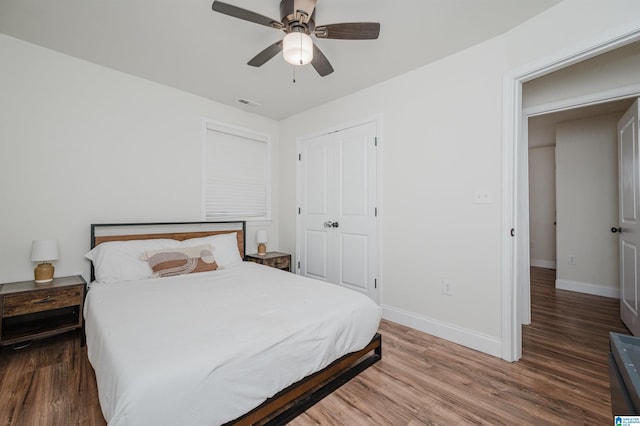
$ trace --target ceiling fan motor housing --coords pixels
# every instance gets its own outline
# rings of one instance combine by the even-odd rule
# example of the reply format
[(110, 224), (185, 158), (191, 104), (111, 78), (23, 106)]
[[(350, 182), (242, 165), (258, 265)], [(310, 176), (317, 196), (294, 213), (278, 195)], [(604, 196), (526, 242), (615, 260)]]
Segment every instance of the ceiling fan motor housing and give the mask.
[(293, 32), (303, 32), (310, 35), (315, 29), (315, 10), (316, 0), (282, 0), (280, 3), (280, 11), (281, 21), (284, 25), (284, 31), (288, 33)]

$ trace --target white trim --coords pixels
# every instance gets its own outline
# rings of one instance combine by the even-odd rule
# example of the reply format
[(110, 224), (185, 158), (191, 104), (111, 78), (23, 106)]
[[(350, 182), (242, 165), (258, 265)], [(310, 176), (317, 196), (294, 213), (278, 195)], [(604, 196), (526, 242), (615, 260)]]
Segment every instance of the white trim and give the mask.
[(367, 123), (374, 122), (377, 124), (377, 129), (380, 130), (382, 125), (382, 120), (383, 114), (379, 113), (370, 116), (359, 119), (352, 120), (348, 122), (332, 126), (322, 130), (318, 131), (302, 136), (296, 138), (297, 143), (308, 139), (312, 139), (335, 132), (359, 126)]
[(258, 132), (247, 128), (210, 119), (203, 119), (205, 127), (205, 131), (208, 129), (223, 133), (226, 133), (244, 138), (266, 143), (270, 142), (271, 137), (267, 134)]
[(516, 82), (523, 83), (538, 78), (558, 70), (575, 64), (631, 43), (638, 40), (638, 32), (640, 29), (640, 18), (595, 36), (569, 48), (564, 49), (549, 56), (510, 71), (508, 74), (514, 77)]
[[(523, 115), (521, 93), (523, 83), (630, 43), (640, 39), (640, 19), (626, 24), (587, 40), (578, 45), (506, 73), (503, 78), (503, 183), (503, 199), (505, 203), (503, 207), (502, 266), (502, 341), (502, 359), (513, 361), (520, 359), (522, 347), (521, 341), (522, 337), (519, 294), (522, 289), (521, 277), (528, 276), (529, 260), (523, 253), (517, 251), (517, 245), (512, 242), (508, 232), (514, 222), (517, 230), (516, 239), (522, 237), (521, 244), (528, 246), (529, 242), (526, 232), (528, 228), (528, 214), (518, 214), (518, 202), (522, 203), (523, 212), (528, 210), (528, 200), (521, 195), (527, 193), (528, 183), (521, 180), (520, 169), (528, 168), (527, 149), (527, 135), (522, 132)], [(516, 156), (519, 146), (524, 155)]]
[(502, 352), (502, 343), (500, 339), (479, 333), (475, 331), (412, 313), (388, 306), (382, 305), (383, 312), (382, 317), (387, 320), (433, 335), (472, 349), (492, 355), (496, 357), (500, 357)]
[(383, 257), (383, 216), (384, 212), (383, 205), (383, 194), (382, 190), (384, 186), (382, 181), (383, 177), (383, 160), (384, 156), (383, 149), (383, 115), (380, 113), (369, 119), (376, 122), (377, 130), (377, 172), (376, 180), (377, 190), (377, 239), (378, 243), (377, 252), (378, 263), (377, 268), (377, 283), (378, 287), (377, 298), (380, 305), (383, 303), (383, 264), (384, 266)]
[(566, 290), (611, 298), (619, 298), (620, 296), (619, 288), (615, 288), (599, 284), (587, 283), (575, 281), (557, 279), (555, 283), (556, 288), (560, 290)]
[(556, 269), (556, 261), (544, 260), (535, 259), (531, 259), (530, 262), (530, 266), (535, 267), (550, 269)]
[[(311, 139), (338, 131), (366, 124), (372, 122), (376, 124), (377, 151), (376, 189), (377, 203), (377, 260), (377, 303), (381, 304), (383, 300), (382, 294), (383, 282), (383, 226), (383, 195), (382, 191), (383, 183), (383, 164), (382, 160), (383, 156), (383, 114), (379, 113), (374, 115), (357, 120), (355, 120), (304, 136), (300, 136), (296, 138), (296, 149), (295, 153), (296, 171), (296, 210), (300, 208), (302, 196), (301, 198), (299, 183), (301, 182), (300, 167), (298, 157), (301, 151), (301, 144), (306, 140)], [(296, 243), (295, 247), (296, 253), (293, 268), (296, 274), (299, 274), (298, 265), (300, 261), (300, 236), (301, 232), (300, 215), (296, 211)]]
[(640, 84), (635, 84), (627, 86), (590, 94), (549, 103), (530, 107), (523, 109), (523, 116), (530, 117), (553, 112), (557, 112), (575, 108), (599, 104), (629, 98), (634, 98), (640, 96)]
[(515, 276), (516, 270), (516, 249), (517, 235), (511, 236), (511, 229), (515, 229), (515, 184), (516, 148), (516, 144), (509, 142), (516, 139), (515, 130), (515, 121), (520, 118), (516, 115), (517, 105), (521, 103), (521, 85), (513, 77), (505, 76), (503, 80), (503, 123), (502, 194), (502, 227), (501, 250), (502, 254), (501, 293), (502, 319), (501, 323), (502, 345), (501, 357), (508, 361), (514, 361), (520, 358), (521, 344), (517, 338), (522, 335), (513, 325), (517, 320), (517, 311), (516, 307), (518, 302), (517, 289), (513, 284), (518, 281)]

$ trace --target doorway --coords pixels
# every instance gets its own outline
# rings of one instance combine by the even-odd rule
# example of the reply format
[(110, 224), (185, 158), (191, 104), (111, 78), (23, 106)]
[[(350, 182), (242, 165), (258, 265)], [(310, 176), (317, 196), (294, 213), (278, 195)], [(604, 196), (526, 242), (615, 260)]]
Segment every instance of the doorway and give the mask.
[(529, 294), (530, 277), (529, 270), (528, 155), (527, 118), (531, 115), (569, 109), (579, 106), (593, 105), (609, 101), (640, 96), (640, 82), (620, 88), (601, 91), (559, 100), (526, 111), (523, 102), (523, 84), (554, 72), (640, 40), (640, 28), (637, 24), (634, 28), (620, 28), (615, 35), (613, 31), (601, 36), (599, 40), (590, 40), (576, 47), (568, 54), (564, 53), (548, 58), (544, 61), (505, 75), (503, 91), (505, 100), (504, 119), (505, 126), (503, 152), (504, 159), (503, 178), (504, 209), (503, 214), (503, 266), (502, 271), (503, 317), (502, 349), (504, 360), (515, 361), (521, 357), (522, 347), (522, 325), (528, 314), (530, 305)]
[[(633, 102), (633, 98), (573, 109), (528, 117), (529, 163), (529, 210), (530, 266), (557, 270), (555, 288), (614, 298), (619, 298), (619, 254), (617, 234), (611, 233), (611, 228), (618, 225), (618, 167), (616, 125), (619, 119)], [(528, 309), (523, 318), (523, 324), (531, 323)]]

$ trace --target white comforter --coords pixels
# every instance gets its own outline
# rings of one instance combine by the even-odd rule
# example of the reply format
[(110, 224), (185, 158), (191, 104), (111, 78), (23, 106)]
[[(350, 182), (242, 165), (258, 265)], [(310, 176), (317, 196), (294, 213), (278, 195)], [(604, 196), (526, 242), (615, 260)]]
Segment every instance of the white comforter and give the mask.
[(103, 414), (110, 425), (212, 425), (230, 421), (249, 411), (280, 390), (308, 375), (321, 369), (343, 355), (363, 348), (376, 332), (381, 316), (380, 308), (368, 298), (354, 291), (249, 262), (243, 262), (224, 270), (166, 278), (92, 285), (85, 303), (85, 313), (88, 355), (95, 371)]

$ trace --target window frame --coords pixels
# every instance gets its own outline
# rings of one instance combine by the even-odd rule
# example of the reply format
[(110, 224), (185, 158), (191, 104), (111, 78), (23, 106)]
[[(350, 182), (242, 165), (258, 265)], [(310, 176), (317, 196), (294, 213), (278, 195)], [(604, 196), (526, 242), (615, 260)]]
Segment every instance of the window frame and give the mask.
[[(271, 136), (267, 134), (243, 127), (209, 119), (203, 119), (202, 126), (201, 161), (201, 216), (203, 221), (232, 220), (244, 220), (248, 223), (258, 223), (271, 222), (272, 218), (272, 149)], [(266, 144), (265, 169), (265, 186), (266, 204), (264, 216), (224, 215), (219, 215), (207, 217), (207, 170), (208, 164), (207, 160), (208, 136), (209, 131), (217, 132)]]

